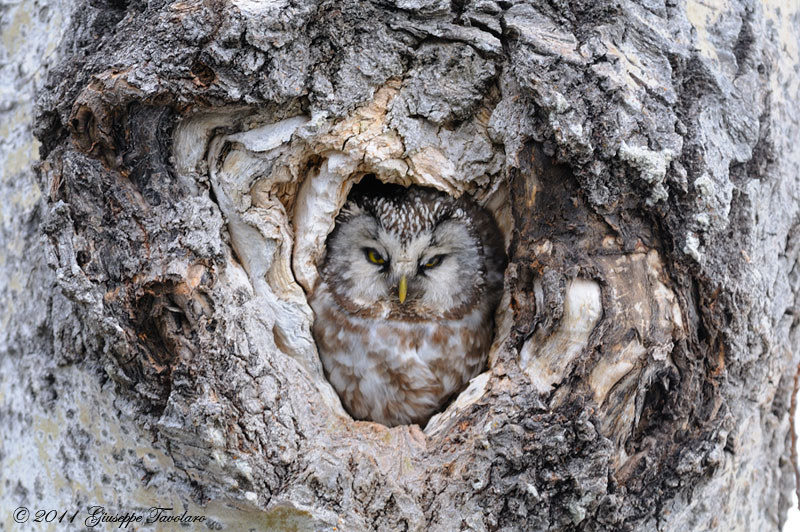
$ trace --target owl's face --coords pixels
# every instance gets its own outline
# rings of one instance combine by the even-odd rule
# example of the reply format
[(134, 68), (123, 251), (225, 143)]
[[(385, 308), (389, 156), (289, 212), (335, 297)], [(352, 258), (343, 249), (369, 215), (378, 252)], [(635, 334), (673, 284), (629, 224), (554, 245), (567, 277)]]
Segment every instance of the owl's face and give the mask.
[(457, 200), (443, 193), (417, 187), (384, 186), (380, 196), (371, 191), (353, 194), (337, 218), (335, 230), (329, 237), (322, 273), (340, 304), (352, 312), (367, 313), (376, 316), (408, 319), (455, 318), (474, 305), (486, 290), (487, 280), (486, 247), (497, 246), (498, 242), (483, 244), (477, 222), (494, 224), (483, 211), (467, 200)]

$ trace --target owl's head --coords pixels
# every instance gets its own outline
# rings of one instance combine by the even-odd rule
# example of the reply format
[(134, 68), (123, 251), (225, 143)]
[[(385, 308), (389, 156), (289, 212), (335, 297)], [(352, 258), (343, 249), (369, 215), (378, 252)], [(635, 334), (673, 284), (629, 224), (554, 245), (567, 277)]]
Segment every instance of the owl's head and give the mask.
[(328, 284), (338, 303), (350, 312), (378, 317), (413, 320), (435, 318), (458, 319), (480, 304), (496, 304), (502, 284), (502, 272), (505, 262), (502, 237), (492, 217), (466, 197), (458, 199), (432, 189), (382, 184), (369, 176), (355, 187), (336, 220), (334, 231), (329, 235), (322, 267), (322, 277)]

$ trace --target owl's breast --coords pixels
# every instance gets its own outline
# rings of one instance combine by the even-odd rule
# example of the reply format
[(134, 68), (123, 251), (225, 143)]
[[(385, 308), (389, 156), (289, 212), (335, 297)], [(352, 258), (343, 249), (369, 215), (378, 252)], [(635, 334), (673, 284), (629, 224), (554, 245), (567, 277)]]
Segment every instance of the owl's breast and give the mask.
[(411, 423), (423, 423), (482, 369), (491, 338), (491, 318), (479, 307), (459, 320), (405, 321), (367, 318), (352, 314), (339, 306), (323, 281), (310, 300), (316, 315), (313, 332), (327, 377), (354, 418), (377, 421), (390, 426)]

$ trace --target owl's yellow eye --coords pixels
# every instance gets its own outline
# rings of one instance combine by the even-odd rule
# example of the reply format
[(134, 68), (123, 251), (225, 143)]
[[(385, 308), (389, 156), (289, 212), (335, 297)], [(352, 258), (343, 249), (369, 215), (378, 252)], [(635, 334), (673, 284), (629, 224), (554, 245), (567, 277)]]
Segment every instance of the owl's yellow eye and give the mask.
[(372, 263), (378, 265), (383, 265), (386, 261), (375, 249), (369, 248), (365, 250), (368, 260)]
[(423, 267), (427, 269), (432, 268), (438, 266), (441, 262), (443, 258), (443, 255), (437, 255), (428, 260), (427, 262), (423, 264)]

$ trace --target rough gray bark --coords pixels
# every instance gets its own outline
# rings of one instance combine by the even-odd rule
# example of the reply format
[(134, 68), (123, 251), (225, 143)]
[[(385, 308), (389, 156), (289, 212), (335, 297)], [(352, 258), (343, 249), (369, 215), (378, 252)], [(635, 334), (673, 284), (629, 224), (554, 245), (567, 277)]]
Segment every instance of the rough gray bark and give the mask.
[[(67, 30), (38, 102), (34, 131), (41, 144), (36, 207), (14, 199), (17, 189), (36, 186), (29, 171), (4, 168), (3, 242), (10, 242), (0, 266), (3, 310), (3, 486), (10, 509), (43, 501), (77, 509), (100, 501), (92, 486), (102, 485), (116, 509), (146, 508), (159, 496), (234, 530), (246, 525), (277, 530), (779, 530), (794, 479), (789, 408), (800, 360), (798, 190), (798, 8), (769, 2), (616, 2), (374, 1), (96, 1), (59, 7)], [(495, 213), (508, 238), (510, 265), (488, 369), (429, 427), (387, 427), (348, 419), (322, 374), (309, 329), (313, 317), (306, 303), (324, 238), (352, 183), (368, 171), (392, 182), (427, 184), (455, 194), (470, 193)], [(37, 12), (44, 4), (25, 7), (0, 4), (6, 13)], [(8, 161), (14, 135), (8, 131), (1, 150)]]

